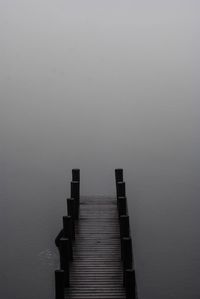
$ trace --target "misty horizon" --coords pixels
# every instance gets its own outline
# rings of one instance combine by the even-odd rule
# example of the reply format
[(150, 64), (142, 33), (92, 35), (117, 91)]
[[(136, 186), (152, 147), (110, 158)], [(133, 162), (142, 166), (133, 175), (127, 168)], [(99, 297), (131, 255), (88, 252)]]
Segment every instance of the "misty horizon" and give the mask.
[(199, 85), (199, 15), (200, 3), (194, 0), (172, 1), (90, 1), (48, 1), (0, 0), (1, 69), (0, 73), (1, 171), (1, 237), (3, 241), (1, 248), (1, 278), (0, 297), (4, 299), (54, 299), (54, 272), (60, 260), (53, 240), (61, 226), (60, 219), (66, 212), (66, 199), (69, 195), (70, 172), (72, 168), (81, 168), (81, 195), (115, 195), (114, 169), (120, 167), (124, 169), (127, 191), (137, 277), (139, 299), (200, 299), (199, 279), (200, 259), (199, 218), (200, 207), (199, 200), (200, 149), (199, 126), (200, 122)]

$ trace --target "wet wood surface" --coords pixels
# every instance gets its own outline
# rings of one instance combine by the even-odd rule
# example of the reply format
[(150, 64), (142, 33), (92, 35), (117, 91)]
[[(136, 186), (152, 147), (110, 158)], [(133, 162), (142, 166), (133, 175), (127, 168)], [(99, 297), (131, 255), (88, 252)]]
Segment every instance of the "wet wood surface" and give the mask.
[(80, 200), (80, 212), (78, 221), (76, 223), (75, 232), (75, 241), (73, 244), (73, 260), (70, 265), (70, 288), (65, 288), (65, 298), (68, 299), (124, 299), (126, 298), (125, 290), (123, 286), (123, 268), (121, 260), (120, 245), (120, 232), (116, 198), (96, 196), (94, 197), (82, 197)]

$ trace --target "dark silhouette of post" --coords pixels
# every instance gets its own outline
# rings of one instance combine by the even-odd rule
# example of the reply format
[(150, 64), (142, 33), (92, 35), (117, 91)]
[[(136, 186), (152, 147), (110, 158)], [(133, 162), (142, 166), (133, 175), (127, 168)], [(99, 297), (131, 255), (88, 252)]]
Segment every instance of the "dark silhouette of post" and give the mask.
[(117, 182), (117, 198), (120, 197), (125, 197), (126, 195), (126, 191), (125, 182)]
[(80, 185), (79, 181), (72, 181), (71, 184), (71, 198), (78, 199), (79, 202), (80, 193), (79, 195), (79, 183)]
[(125, 197), (118, 197), (118, 209), (119, 217), (122, 215), (126, 215), (127, 213), (127, 198)]
[(73, 169), (72, 170), (72, 181), (76, 181), (80, 182), (80, 169), (75, 168)]
[(120, 221), (120, 231), (121, 247), (121, 258), (123, 261), (124, 253), (123, 238), (125, 238), (129, 237), (130, 233), (129, 218), (129, 216), (127, 215), (122, 215), (119, 217)]
[(126, 295), (126, 299), (136, 299), (136, 287), (135, 270), (133, 269), (127, 269), (125, 272), (125, 283)]
[(73, 229), (72, 220), (71, 216), (64, 216), (63, 219), (63, 229), (64, 235), (63, 233), (63, 238), (65, 238), (69, 240), (70, 252), (70, 260), (74, 259), (73, 258), (73, 246), (72, 242), (73, 236)]
[(75, 200), (72, 198), (68, 198), (67, 201), (67, 205), (68, 215), (72, 217), (73, 221), (75, 220), (75, 211), (76, 213), (75, 208)]
[(71, 198), (68, 198), (67, 201), (67, 205), (68, 215), (71, 216), (72, 220), (72, 236), (74, 240), (75, 238), (75, 223), (76, 215), (75, 204), (75, 200)]
[(126, 237), (122, 238), (122, 240), (123, 256), (122, 256), (124, 268), (127, 269), (133, 268), (132, 267), (132, 241), (131, 237)]
[(72, 181), (71, 184), (71, 198), (73, 198), (75, 202), (75, 218), (78, 219), (79, 212), (79, 208), (80, 194), (80, 185), (78, 181)]
[(61, 270), (64, 270), (64, 276), (65, 286), (68, 287), (69, 287), (70, 283), (69, 263), (71, 258), (70, 245), (70, 240), (66, 238), (61, 238), (60, 241), (59, 245), (60, 257), (60, 266)]
[(123, 261), (124, 273), (123, 280), (125, 286), (125, 272), (127, 269), (131, 269), (132, 267), (133, 260), (132, 257), (132, 241), (130, 237), (124, 237), (126, 238), (122, 238), (122, 254), (123, 252), (122, 257)]
[(118, 182), (122, 182), (123, 180), (123, 169), (121, 168), (117, 168), (119, 169), (115, 169), (115, 176), (116, 184)]
[(65, 285), (64, 276), (64, 270), (56, 270), (55, 273), (55, 299), (64, 299), (64, 289)]
[(126, 237), (128, 237), (130, 233), (129, 218), (129, 216), (127, 215), (121, 215), (119, 219), (120, 219), (120, 234), (121, 238)]

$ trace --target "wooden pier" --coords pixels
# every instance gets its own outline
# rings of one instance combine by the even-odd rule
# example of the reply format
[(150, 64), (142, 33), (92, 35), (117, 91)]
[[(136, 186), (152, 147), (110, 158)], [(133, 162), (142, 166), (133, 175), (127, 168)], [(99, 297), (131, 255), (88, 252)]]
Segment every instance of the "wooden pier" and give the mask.
[(130, 235), (130, 230), (125, 185), (123, 178), (123, 169), (115, 169), (116, 193), (116, 197), (93, 196), (89, 197), (80, 196), (80, 173), (79, 169), (73, 169), (72, 174), (71, 191), (70, 198), (67, 199), (68, 215), (63, 217), (63, 228), (55, 239), (56, 246), (58, 247), (60, 256), (60, 270), (55, 270), (55, 299), (136, 299), (137, 295), (132, 248), (132, 241)]

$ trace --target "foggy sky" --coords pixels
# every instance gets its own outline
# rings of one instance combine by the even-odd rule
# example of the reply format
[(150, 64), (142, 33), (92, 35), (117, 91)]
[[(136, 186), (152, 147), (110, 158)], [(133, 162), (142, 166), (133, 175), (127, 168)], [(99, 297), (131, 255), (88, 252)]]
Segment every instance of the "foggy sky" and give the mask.
[(58, 257), (53, 241), (61, 225), (60, 219), (66, 212), (65, 200), (69, 193), (70, 170), (74, 167), (81, 168), (82, 194), (114, 194), (114, 167), (124, 167), (127, 184), (127, 191), (134, 243), (139, 294), (141, 299), (196, 299), (200, 298), (199, 277), (200, 262), (199, 221), (199, 176), (200, 172), (199, 103), (200, 45), (199, 40), (199, 2), (194, 0), (144, 1), (92, 1), (0, 0), (0, 110), (1, 154), (0, 158), (1, 172), (1, 218), (0, 223), (3, 246), (1, 250), (1, 278), (3, 282), (0, 288), (1, 297), (7, 299), (49, 299), (53, 298), (53, 273), (58, 264)]

